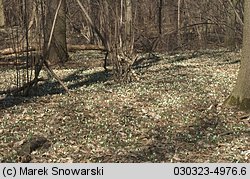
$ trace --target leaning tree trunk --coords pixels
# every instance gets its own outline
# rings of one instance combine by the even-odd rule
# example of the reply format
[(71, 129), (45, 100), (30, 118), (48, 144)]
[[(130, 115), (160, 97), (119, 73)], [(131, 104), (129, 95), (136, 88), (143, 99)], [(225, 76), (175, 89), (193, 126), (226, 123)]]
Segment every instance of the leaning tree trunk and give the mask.
[[(68, 56), (66, 40), (66, 0), (62, 0), (62, 3), (58, 13), (58, 17), (55, 24), (54, 31), (51, 43), (51, 46), (49, 50), (48, 57), (48, 61), (52, 64), (64, 63), (68, 60)], [(60, 1), (61, 0), (47, 0), (47, 16), (46, 20), (47, 20), (46, 26), (45, 41), (45, 45), (47, 45), (49, 40), (50, 32), (52, 28), (53, 21), (55, 14), (57, 8)], [(46, 46), (45, 49), (47, 48)]]
[(232, 93), (228, 98), (225, 103), (229, 105), (235, 106), (242, 110), (250, 110), (250, 77), (249, 79), (250, 73), (250, 23), (250, 0), (245, 0), (244, 8), (245, 10), (244, 15), (244, 19), (243, 40), (243, 45), (242, 56), (241, 65), (238, 76), (235, 88), (233, 89)]

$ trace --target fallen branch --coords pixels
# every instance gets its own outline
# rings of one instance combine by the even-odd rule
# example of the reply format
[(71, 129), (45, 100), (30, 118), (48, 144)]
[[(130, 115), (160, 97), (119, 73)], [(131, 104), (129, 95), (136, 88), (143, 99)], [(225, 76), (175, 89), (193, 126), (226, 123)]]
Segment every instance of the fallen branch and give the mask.
[(4, 65), (9, 66), (7, 65), (20, 66), (24, 65), (27, 63), (21, 62), (11, 62), (5, 61), (1, 62), (0, 60), (0, 66), (6, 66)]
[(55, 72), (54, 74), (54, 72), (50, 67), (47, 61), (45, 59), (44, 64), (46, 68), (46, 69), (50, 74), (52, 76), (57, 80), (67, 93), (70, 94), (69, 89), (67, 87), (56, 74)]
[(71, 44), (67, 45), (68, 51), (71, 52), (79, 51), (84, 50), (95, 50), (106, 51), (106, 49), (102, 46), (88, 44), (86, 45), (69, 45)]
[(8, 48), (0, 50), (0, 55), (2, 56), (7, 55), (18, 54), (26, 52), (36, 51), (36, 48), (34, 47), (29, 47), (28, 50), (25, 48), (17, 48), (19, 49)]
[[(67, 47), (68, 51), (71, 52), (81, 51), (88, 50), (93, 50), (106, 51), (105, 47), (97, 45), (90, 44), (74, 45), (68, 44)], [(0, 56), (2, 56), (2, 58), (7, 57), (15, 57), (16, 54), (19, 54), (19, 57), (22, 53), (29, 52), (38, 52), (37, 48), (35, 47), (30, 47), (27, 52), (27, 49), (21, 49), (21, 48), (17, 50), (13, 50), (12, 48), (8, 48), (0, 50)]]
[(246, 129), (237, 131), (227, 131), (220, 134), (218, 135), (222, 136), (229, 135), (237, 134), (242, 133), (240, 134), (245, 133), (250, 133), (250, 128)]

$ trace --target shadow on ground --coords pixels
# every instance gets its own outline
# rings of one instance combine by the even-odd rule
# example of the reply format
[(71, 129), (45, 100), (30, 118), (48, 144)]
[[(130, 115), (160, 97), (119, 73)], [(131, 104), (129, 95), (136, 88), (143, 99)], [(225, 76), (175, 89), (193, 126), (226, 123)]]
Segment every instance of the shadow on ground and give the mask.
[[(41, 96), (60, 94), (65, 93), (65, 91), (60, 85), (58, 82), (54, 82), (46, 81), (45, 83), (41, 84), (40, 84), (35, 88), (31, 89), (30, 95), (26, 97), (27, 96), (23, 97), (22, 95), (18, 96), (8, 95), (2, 98), (0, 98), (0, 109), (5, 109), (25, 103), (35, 103), (38, 96), (39, 97), (43, 97)], [(111, 75), (108, 71), (102, 71), (86, 75), (80, 75), (80, 72), (84, 70), (79, 70), (74, 73), (70, 75), (63, 79), (61, 80), (66, 83), (69, 82), (73, 83), (69, 85), (68, 86), (69, 90), (79, 88), (83, 86), (88, 86), (93, 84), (98, 83), (104, 82), (110, 79)]]
[(158, 56), (153, 54), (149, 54), (145, 57), (144, 57), (137, 59), (133, 65), (133, 68), (136, 69), (148, 68), (152, 66), (161, 60), (162, 59)]

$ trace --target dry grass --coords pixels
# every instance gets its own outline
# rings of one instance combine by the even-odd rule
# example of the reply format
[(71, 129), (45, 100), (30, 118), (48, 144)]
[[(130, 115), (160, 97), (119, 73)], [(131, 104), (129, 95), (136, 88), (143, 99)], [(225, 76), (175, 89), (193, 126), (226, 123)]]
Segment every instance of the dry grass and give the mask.
[[(99, 67), (87, 70), (71, 69), (55, 70), (61, 76), (70, 89), (72, 95), (62, 94), (60, 86), (52, 80), (48, 82), (41, 84), (41, 88), (38, 92), (41, 96), (29, 98), (22, 98), (7, 97), (0, 100), (0, 162), (19, 162), (17, 153), (23, 141), (36, 135), (45, 136), (52, 144), (49, 148), (33, 151), (31, 155), (31, 162), (250, 162), (249, 124), (249, 118), (240, 118), (245, 114), (234, 109), (225, 108), (222, 104), (233, 88), (240, 63), (230, 63), (240, 58), (240, 54), (221, 51), (209, 51), (192, 58), (186, 54), (170, 56), (158, 54), (158, 58), (144, 59), (135, 70), (141, 80), (126, 85), (115, 84), (110, 77)], [(0, 80), (0, 90), (7, 86), (5, 77), (14, 73), (10, 70), (2, 70)]]

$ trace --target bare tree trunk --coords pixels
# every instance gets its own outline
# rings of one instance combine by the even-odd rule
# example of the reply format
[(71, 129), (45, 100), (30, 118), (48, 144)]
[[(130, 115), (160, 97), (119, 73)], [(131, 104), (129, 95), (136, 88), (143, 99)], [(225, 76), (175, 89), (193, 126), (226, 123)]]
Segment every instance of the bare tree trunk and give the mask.
[(158, 16), (159, 20), (158, 18), (158, 28), (160, 36), (162, 35), (162, 23), (163, 17), (162, 19), (163, 12), (162, 14), (163, 4), (163, 0), (159, 0), (159, 10), (158, 14), (159, 12)]
[(172, 29), (170, 33), (168, 35), (168, 51), (172, 51), (176, 49), (177, 46), (178, 48), (178, 43), (176, 37), (177, 39), (178, 31), (178, 16), (177, 3), (179, 3), (175, 0), (167, 0), (166, 3), (166, 18), (168, 18), (167, 25), (169, 27)]
[(225, 36), (225, 43), (224, 41), (226, 48), (227, 46), (230, 50), (234, 50), (236, 47), (236, 38), (235, 40), (236, 34), (236, 15), (235, 10), (237, 1), (235, 0), (232, 1), (230, 0), (229, 1), (230, 4), (229, 11), (226, 21), (227, 19), (227, 24)]
[[(103, 21), (103, 23), (104, 27), (102, 27), (98, 28), (96, 24), (94, 24), (94, 23), (87, 11), (84, 7), (80, 1), (81, 0), (76, 0), (77, 3), (80, 7), (82, 11), (84, 16), (85, 16), (87, 21), (91, 27), (91, 28), (93, 31), (94, 34), (95, 32), (101, 41), (106, 51), (106, 55), (104, 60), (104, 64), (103, 66), (106, 71), (107, 69), (107, 59), (109, 55), (110, 50), (111, 52), (110, 47), (109, 38), (111, 37), (110, 32), (108, 25), (108, 21), (109, 13), (108, 15), (109, 8), (108, 10), (108, 5), (107, 1), (103, 1), (99, 2), (99, 5), (103, 7), (101, 7), (102, 11), (104, 11), (102, 15), (104, 17), (99, 17), (100, 19), (98, 20)], [(99, 24), (102, 25), (102, 23)]]
[[(44, 29), (45, 33), (45, 40), (44, 40), (46, 44), (44, 46), (43, 53), (43, 57), (36, 66), (35, 73), (35, 77), (32, 82), (31, 85), (28, 86), (27, 91), (34, 85), (38, 85), (37, 84), (39, 77), (40, 72), (44, 64), (46, 71), (52, 75), (61, 85), (65, 90), (68, 94), (69, 92), (69, 90), (68, 89), (60, 79), (53, 71), (48, 63), (48, 60), (50, 60), (52, 54), (51, 52), (51, 48), (54, 42), (55, 46), (56, 44), (55, 43), (57, 39), (55, 37), (56, 25), (58, 21), (59, 16), (61, 8), (65, 5), (65, 11), (64, 11), (66, 14), (66, 4), (63, 5), (63, 1), (65, 3), (67, 2), (64, 0), (59, 0), (54, 12), (55, 12), (53, 17), (47, 16), (47, 20), (52, 20), (52, 23), (48, 25), (47, 23), (47, 28), (50, 27), (50, 31), (47, 30), (49, 29)], [(43, 16), (42, 19), (42, 24), (45, 24), (45, 20)], [(43, 7), (43, 3), (41, 0), (41, 9)], [(56, 51), (52, 53), (54, 53), (57, 55), (58, 55), (58, 51)], [(47, 8), (50, 7), (47, 3)], [(42, 11), (42, 15), (44, 13), (43, 9)], [(65, 36), (62, 36), (66, 38), (66, 33), (65, 34)], [(66, 53), (68, 52), (66, 51), (62, 51)], [(60, 59), (57, 61), (61, 62)], [(65, 33), (66, 31), (66, 27), (65, 29)], [(50, 19), (48, 19), (48, 18), (52, 18)], [(67, 51), (67, 46), (66, 49)]]
[(115, 19), (117, 26), (116, 28), (115, 26), (116, 32), (114, 36), (114, 39), (109, 39), (111, 43), (119, 44), (119, 46), (115, 45), (111, 45), (111, 56), (114, 66), (113, 71), (115, 76), (118, 81), (127, 83), (131, 81), (133, 76), (133, 73), (131, 68), (136, 58), (135, 59), (134, 52), (134, 40), (133, 19), (132, 4), (132, 0), (121, 0), (120, 3), (121, 7), (120, 8), (120, 17), (119, 17), (118, 9), (116, 9), (117, 13), (116, 14), (118, 15), (116, 19)]
[[(66, 62), (68, 60), (68, 56), (66, 38), (66, 0), (63, 0), (60, 8), (58, 13), (58, 17), (56, 21), (55, 26), (54, 32), (52, 37), (51, 46), (49, 50), (48, 57), (48, 61), (53, 64), (62, 63)], [(58, 6), (60, 0), (56, 0), (50, 1), (52, 0), (47, 0), (47, 18), (45, 38), (45, 45), (48, 43), (49, 39), (50, 32), (52, 27), (53, 20), (57, 6)]]
[(0, 27), (6, 26), (5, 25), (5, 18), (4, 13), (3, 0), (0, 0)]
[(98, 29), (82, 4), (79, 0), (76, 0), (87, 20), (91, 26), (97, 34), (103, 43), (106, 50), (107, 48), (109, 59), (111, 60), (113, 67), (113, 73), (117, 81), (124, 82), (128, 82), (132, 80), (133, 73), (131, 67), (136, 59), (134, 53), (134, 38), (133, 19), (133, 15), (132, 0), (122, 0), (113, 2), (105, 0), (100, 2), (101, 8), (103, 11), (103, 16), (99, 18), (103, 21), (103, 26)]
[(125, 32), (124, 37), (125, 35), (125, 41), (124, 46), (125, 44), (125, 49), (128, 53), (132, 54), (133, 52), (134, 36), (132, 28), (133, 28), (133, 23), (132, 18), (133, 20), (132, 7), (132, 1), (130, 0), (125, 0)]
[(244, 20), (243, 39), (243, 43), (242, 56), (241, 65), (238, 76), (235, 88), (233, 89), (232, 93), (225, 102), (228, 105), (236, 106), (240, 108), (239, 109), (243, 110), (250, 111), (250, 77), (249, 79), (250, 73), (250, 50), (249, 52), (250, 46), (250, 0), (245, 0), (244, 9), (245, 9), (244, 16)]
[(181, 37), (180, 33), (181, 23), (181, 0), (178, 0), (177, 9), (177, 15), (178, 13), (177, 18), (178, 19), (177, 26), (177, 45), (180, 46), (181, 44)]

